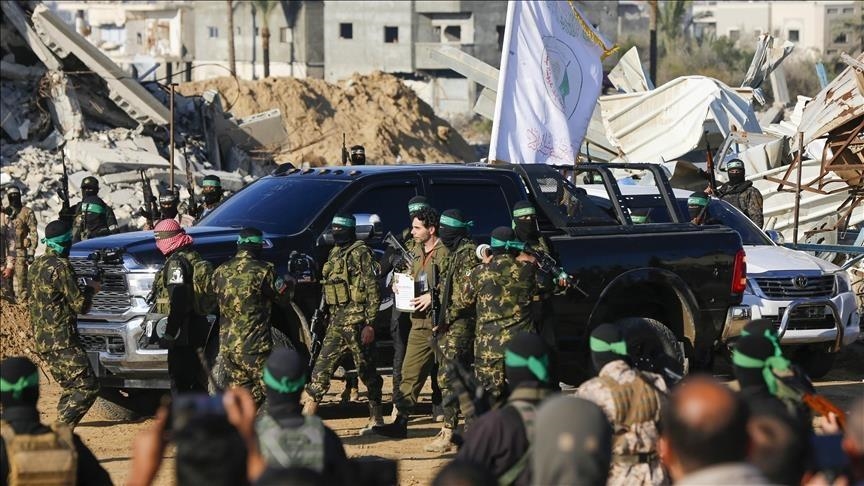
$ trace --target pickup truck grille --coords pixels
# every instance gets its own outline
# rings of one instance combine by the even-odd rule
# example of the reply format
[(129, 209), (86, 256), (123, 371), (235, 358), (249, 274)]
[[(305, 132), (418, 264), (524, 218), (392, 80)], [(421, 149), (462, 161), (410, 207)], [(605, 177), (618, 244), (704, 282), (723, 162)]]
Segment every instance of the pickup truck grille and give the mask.
[(87, 334), (78, 336), (84, 346), (86, 351), (108, 352), (112, 354), (125, 354), (125, 345), (122, 336), (112, 335), (98, 335)]
[(756, 283), (766, 297), (774, 299), (788, 299), (818, 297), (831, 297), (834, 290), (834, 276), (819, 276), (817, 277), (787, 277), (779, 278), (773, 277), (755, 278)]
[[(818, 305), (812, 306), (800, 306), (793, 310), (787, 325), (787, 330), (811, 330), (834, 329), (835, 325), (832, 313), (824, 306)], [(772, 320), (775, 328), (779, 328), (781, 321), (782, 314), (785, 309), (780, 308), (781, 315), (777, 316), (762, 316), (763, 318)]]
[[(90, 313), (97, 314), (122, 314), (131, 308), (131, 300), (128, 290), (124, 267), (119, 264), (99, 264), (99, 268), (103, 270), (102, 288), (100, 292), (94, 296), (93, 303)], [(97, 274), (97, 267), (95, 261), (79, 258), (69, 258), (77, 277), (89, 277)]]

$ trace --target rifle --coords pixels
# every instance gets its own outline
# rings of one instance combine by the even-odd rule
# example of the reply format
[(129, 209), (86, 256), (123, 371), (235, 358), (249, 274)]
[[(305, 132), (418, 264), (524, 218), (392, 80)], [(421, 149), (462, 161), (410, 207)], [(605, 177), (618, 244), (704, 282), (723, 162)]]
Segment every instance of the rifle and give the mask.
[(61, 156), (61, 161), (63, 172), (61, 179), (61, 189), (59, 193), (62, 201), (62, 205), (60, 213), (61, 219), (70, 222), (74, 218), (74, 214), (70, 214), (70, 204), (69, 183), (67, 166), (65, 162), (65, 141), (59, 145)]
[(149, 178), (146, 176), (146, 172), (143, 169), (139, 171), (143, 190), (144, 206), (138, 213), (145, 217), (145, 218), (149, 228), (155, 228), (155, 217), (159, 212), (157, 203), (152, 191)]
[(579, 286), (579, 281), (565, 271), (557, 262), (553, 257), (541, 249), (536, 249), (526, 244), (522, 251), (534, 258), (540, 271), (549, 275), (559, 281), (565, 281), (564, 287), (573, 289), (580, 293), (586, 298), (590, 296)]
[(325, 296), (322, 289), (322, 296), (318, 307), (314, 312), (310, 324), (310, 331), (312, 335), (312, 346), (310, 350), (309, 368), (312, 368), (321, 350), (323, 343), (324, 335), (327, 329), (328, 313), (326, 306)]
[(717, 191), (717, 187), (715, 174), (713, 157), (707, 135), (709, 134), (705, 130), (706, 150), (706, 163), (707, 175), (710, 187), (713, 194), (717, 197), (720, 197)]
[(191, 168), (191, 162), (188, 156), (186, 144), (184, 139), (183, 151), (185, 163), (185, 169), (187, 184), (187, 190), (189, 193), (189, 213), (196, 219), (198, 219), (200, 211), (196, 202), (194, 187), (194, 180)]
[(198, 347), (200, 348), (196, 348), (196, 354), (198, 358), (199, 362), (206, 374), (209, 383), (212, 388), (212, 393), (219, 393), (223, 391), (223, 389), (220, 385), (213, 373), (213, 371), (208, 364), (203, 348)]
[(348, 165), (349, 159), (350, 159), (350, 155), (346, 145), (346, 136), (344, 132), (343, 133), (343, 139), (341, 151), (341, 157), (342, 165)]
[(778, 386), (777, 397), (787, 397), (793, 400), (797, 400), (804, 404), (812, 411), (817, 414), (827, 418), (829, 413), (835, 414), (838, 424), (843, 431), (846, 427), (846, 417), (845, 412), (825, 397), (809, 391), (803, 385), (799, 383), (800, 378), (795, 373), (791, 373), (787, 376), (778, 376), (776, 373)]
[(383, 241), (395, 250), (399, 252), (403, 263), (402, 265), (393, 264), (393, 268), (398, 267), (403, 271), (406, 266), (410, 267), (416, 259), (414, 255), (410, 253), (396, 237), (390, 231), (384, 237)]
[(440, 293), (438, 289), (439, 271), (437, 266), (433, 262), (432, 269), (432, 282), (430, 289), (432, 300), (430, 311), (433, 329), (433, 335), (437, 335), (439, 328), (443, 323), (442, 322)]
[(442, 406), (447, 407), (455, 400), (459, 401), (461, 411), (466, 421), (475, 418), (491, 410), (490, 398), (488, 393), (473, 373), (456, 359), (447, 359), (440, 347), (437, 336), (433, 334), (430, 338), (430, 343), (437, 361), (444, 366), (444, 371), (447, 378), (453, 385), (453, 394), (442, 397)]

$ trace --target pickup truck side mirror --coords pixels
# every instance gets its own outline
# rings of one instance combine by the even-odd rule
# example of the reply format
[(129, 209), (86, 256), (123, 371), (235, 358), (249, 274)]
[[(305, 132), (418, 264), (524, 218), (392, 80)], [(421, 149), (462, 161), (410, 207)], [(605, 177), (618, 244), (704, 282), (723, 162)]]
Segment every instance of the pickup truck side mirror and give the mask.
[(782, 244), (786, 241), (781, 233), (772, 229), (768, 229), (770, 230), (765, 230), (765, 234), (776, 244)]

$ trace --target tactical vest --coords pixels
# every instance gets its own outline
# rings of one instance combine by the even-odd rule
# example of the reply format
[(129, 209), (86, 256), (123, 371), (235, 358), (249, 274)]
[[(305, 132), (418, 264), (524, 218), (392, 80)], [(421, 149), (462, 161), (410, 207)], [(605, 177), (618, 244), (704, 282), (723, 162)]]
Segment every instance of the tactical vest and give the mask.
[(283, 468), (294, 467), (305, 467), (320, 472), (324, 472), (325, 446), (325, 428), (321, 419), (316, 416), (303, 416), (304, 422), (300, 427), (283, 427), (269, 413), (265, 413), (257, 420), (256, 427), (261, 451), (268, 464), (272, 466), (278, 465)]
[(363, 242), (359, 240), (353, 243), (334, 258), (328, 259), (323, 266), (322, 273), (323, 278), (322, 285), (326, 304), (332, 305), (344, 306), (350, 303), (361, 304), (365, 303), (365, 288), (362, 288), (358, 285), (350, 285), (348, 267), (348, 257), (354, 250), (364, 246)]
[(82, 240), (100, 236), (104, 236), (109, 234), (107, 214), (106, 207), (100, 204), (80, 202), (77, 225), (79, 234)]
[(527, 466), (530, 459), (533, 447), (536, 412), (536, 407), (534, 403), (526, 400), (542, 400), (544, 393), (534, 389), (518, 388), (511, 393), (508, 399), (506, 406), (513, 407), (519, 414), (522, 421), (529, 444), (529, 446), (520, 459), (506, 471), (498, 477), (498, 485), (503, 486), (513, 484), (522, 473)]
[(611, 419), (614, 430), (613, 448), (623, 447), (624, 434), (628, 432), (632, 426), (642, 423), (659, 421), (660, 416), (661, 404), (659, 393), (653, 385), (648, 382), (649, 378), (636, 371), (637, 378), (632, 382), (625, 384), (620, 383), (609, 376), (597, 376), (609, 391), (615, 406), (615, 416)]
[(10, 466), (9, 477), (9, 484), (13, 486), (38, 485), (42, 486), (55, 485), (72, 485), (76, 484), (77, 464), (77, 452), (75, 448), (72, 430), (68, 425), (56, 423), (50, 432), (39, 434), (16, 434), (11, 425), (4, 421), (0, 425), (0, 433), (5, 442), (7, 455)]

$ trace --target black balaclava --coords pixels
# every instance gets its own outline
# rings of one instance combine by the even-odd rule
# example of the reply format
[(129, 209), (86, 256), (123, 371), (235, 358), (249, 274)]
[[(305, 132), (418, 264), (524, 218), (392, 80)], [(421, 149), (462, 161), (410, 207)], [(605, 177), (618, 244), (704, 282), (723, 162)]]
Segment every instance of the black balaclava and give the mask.
[(530, 245), (536, 245), (539, 241), (540, 234), (537, 222), (536, 210), (530, 202), (522, 200), (515, 203), (512, 215), (513, 219), (513, 227), (516, 236), (519, 240)]
[(45, 237), (41, 240), (49, 248), (53, 250), (63, 257), (68, 257), (72, 244), (71, 226), (62, 220), (56, 220), (51, 222), (46, 226), (45, 233)]
[(159, 196), (158, 202), (160, 209), (160, 219), (174, 219), (178, 213), (178, 198), (172, 191)]
[(25, 407), (36, 408), (39, 396), (39, 377), (37, 368), (34, 363), (25, 357), (11, 357), (0, 362), (0, 403), (5, 410), (11, 407)]
[(90, 176), (83, 178), (81, 185), (82, 193), (84, 197), (92, 196), (96, 196), (98, 194), (99, 188), (98, 180), (95, 177)]
[(202, 181), (202, 198), (205, 204), (212, 205), (219, 202), (223, 194), (223, 190), (221, 184), (221, 180), (218, 176), (212, 175), (205, 176)]
[(513, 390), (522, 384), (533, 382), (548, 385), (550, 380), (549, 365), (549, 350), (541, 337), (533, 333), (521, 332), (511, 339), (505, 351), (505, 374), (509, 389)]
[(339, 246), (351, 245), (356, 239), (356, 220), (354, 216), (350, 214), (338, 213), (333, 219), (331, 225), (335, 244)]
[(744, 164), (742, 160), (736, 159), (731, 159), (726, 165), (727, 172), (730, 184), (735, 185), (745, 182), (745, 173)]
[(286, 408), (300, 410), (300, 398), (307, 380), (307, 365), (301, 355), (294, 350), (282, 346), (273, 350), (266, 362), (263, 373), (263, 380), (265, 385), (267, 402), (271, 410), (275, 407), (282, 409)]
[(426, 197), (418, 195), (410, 199), (408, 203), (408, 210), (409, 216), (412, 220), (415, 214), (420, 210), (424, 208), (430, 207), (430, 206)]
[[(734, 374), (741, 388), (753, 388), (766, 389), (773, 394), (776, 390), (772, 369), (778, 369), (783, 370), (788, 369), (789, 363), (778, 351), (771, 339), (762, 334), (749, 334), (738, 339), (733, 350), (732, 360)], [(760, 362), (765, 363), (760, 366)]]
[(22, 208), (21, 195), (21, 191), (17, 187), (13, 187), (8, 190), (7, 195), (8, 202), (11, 207), (17, 210)]
[(366, 165), (365, 149), (362, 145), (355, 145), (350, 148), (350, 161), (352, 166)]
[(702, 215), (704, 216), (704, 208), (710, 203), (710, 197), (702, 191), (698, 191), (691, 194), (688, 198), (688, 212), (691, 220), (692, 220)]
[(597, 373), (608, 363), (618, 360), (623, 360), (629, 363), (627, 351), (627, 346), (624, 334), (620, 327), (613, 324), (606, 323), (598, 326), (590, 333), (589, 344), (591, 351), (592, 362)]
[(237, 241), (238, 251), (245, 251), (251, 254), (254, 258), (258, 258), (260, 256), (263, 246), (263, 233), (257, 228), (248, 227), (241, 230)]
[(494, 256), (508, 254), (514, 257), (518, 255), (524, 245), (517, 239), (513, 229), (503, 226), (494, 229), (490, 236), (490, 253)]
[(470, 228), (474, 225), (472, 221), (467, 221), (459, 209), (448, 209), (443, 212), (439, 221), (439, 236), (443, 244), (451, 251), (457, 247), (462, 239), (468, 237)]

